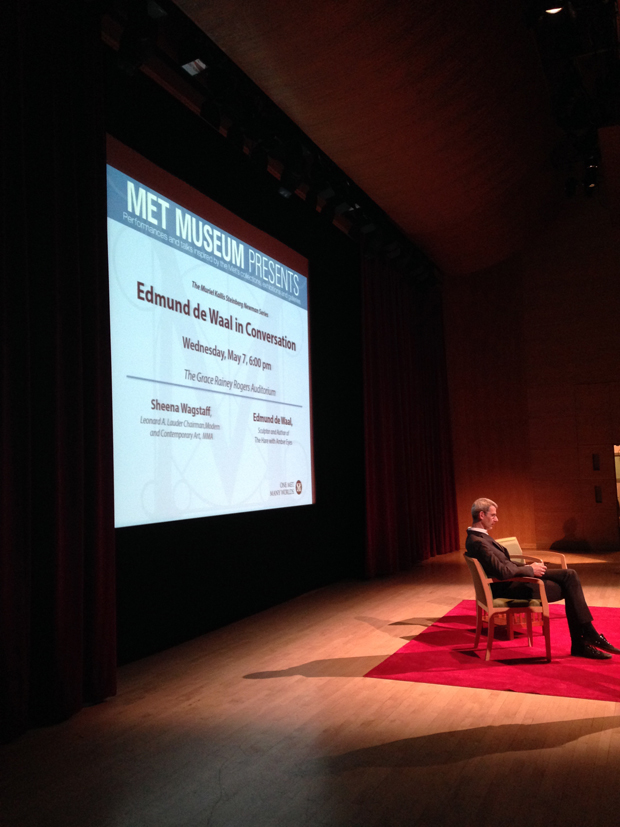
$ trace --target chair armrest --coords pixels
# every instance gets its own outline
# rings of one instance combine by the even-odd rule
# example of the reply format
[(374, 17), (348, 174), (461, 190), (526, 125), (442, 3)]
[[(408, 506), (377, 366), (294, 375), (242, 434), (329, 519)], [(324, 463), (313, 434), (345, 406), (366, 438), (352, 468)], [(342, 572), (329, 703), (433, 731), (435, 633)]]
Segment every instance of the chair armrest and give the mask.
[(511, 561), (513, 562), (517, 559), (522, 560), (527, 564), (534, 562), (543, 562), (542, 558), (529, 555), (524, 554), (520, 555), (516, 555), (511, 557)]
[(563, 570), (567, 568), (566, 558), (564, 554), (558, 552), (550, 551), (545, 551), (545, 556), (551, 556), (557, 559), (551, 561), (560, 565)]

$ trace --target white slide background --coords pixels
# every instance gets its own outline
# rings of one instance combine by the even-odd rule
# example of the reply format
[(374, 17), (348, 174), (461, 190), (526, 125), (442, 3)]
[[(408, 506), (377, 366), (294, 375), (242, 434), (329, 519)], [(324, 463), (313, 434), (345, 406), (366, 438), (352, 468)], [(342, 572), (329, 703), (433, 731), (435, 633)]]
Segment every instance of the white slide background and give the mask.
[[(308, 310), (259, 285), (203, 261), (158, 239), (129, 212), (124, 219), (108, 217), (114, 444), (115, 523), (118, 527), (312, 503), (313, 497), (308, 321)], [(251, 337), (245, 331), (254, 328), (295, 341), (295, 351)], [(147, 301), (149, 290), (179, 302), (186, 310), (180, 313)], [(109, 169), (115, 187), (119, 196), (118, 171)], [(195, 317), (197, 306), (206, 313), (206, 320)], [(220, 320), (232, 325), (232, 329), (214, 322), (216, 311)], [(213, 354), (198, 351), (199, 346), (213, 349)], [(258, 416), (273, 418), (273, 422), (256, 421)]]

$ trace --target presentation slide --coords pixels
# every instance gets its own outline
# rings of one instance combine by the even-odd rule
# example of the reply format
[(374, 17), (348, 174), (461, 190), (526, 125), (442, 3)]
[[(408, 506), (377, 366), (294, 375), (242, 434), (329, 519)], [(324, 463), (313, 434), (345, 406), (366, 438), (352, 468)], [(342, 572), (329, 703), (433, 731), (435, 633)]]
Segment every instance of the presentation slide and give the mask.
[(108, 137), (108, 244), (111, 332), (114, 451), (115, 525), (121, 527), (314, 503), (310, 390), (307, 260), (114, 140)]

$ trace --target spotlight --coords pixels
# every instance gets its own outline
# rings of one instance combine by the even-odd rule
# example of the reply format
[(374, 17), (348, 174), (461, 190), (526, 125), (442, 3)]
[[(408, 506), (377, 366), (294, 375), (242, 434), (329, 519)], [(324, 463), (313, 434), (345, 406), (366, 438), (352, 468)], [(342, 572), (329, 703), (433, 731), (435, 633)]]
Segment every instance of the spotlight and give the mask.
[(368, 234), (373, 232), (377, 228), (375, 224), (369, 219), (365, 219), (361, 225), (360, 230), (362, 234)]
[(156, 20), (164, 19), (168, 17), (168, 13), (154, 0), (148, 0), (147, 5), (147, 13), (150, 18)]
[(203, 61), (198, 58), (195, 59), (183, 64), (182, 67), (189, 75), (194, 76), (199, 74), (206, 69), (206, 65)]
[(343, 215), (349, 212), (353, 209), (349, 203), (344, 200), (338, 199), (338, 202), (335, 207), (335, 213), (338, 215)]
[(300, 182), (300, 177), (295, 171), (289, 168), (285, 168), (282, 173), (278, 190), (278, 193), (283, 197), (287, 199), (293, 195), (297, 188)]
[(207, 66), (205, 62), (202, 58), (205, 52), (204, 39), (193, 34), (191, 35), (184, 35), (180, 41), (177, 48), (177, 59), (183, 69), (191, 76), (195, 76), (206, 70)]

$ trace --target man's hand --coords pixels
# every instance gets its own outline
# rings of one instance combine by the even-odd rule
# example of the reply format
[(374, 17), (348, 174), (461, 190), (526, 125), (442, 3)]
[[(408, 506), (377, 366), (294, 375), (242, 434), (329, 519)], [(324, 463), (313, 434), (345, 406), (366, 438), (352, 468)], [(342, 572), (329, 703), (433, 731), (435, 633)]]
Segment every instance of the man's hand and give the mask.
[(543, 563), (537, 562), (530, 564), (533, 570), (535, 577), (542, 577), (547, 570), (547, 566)]

